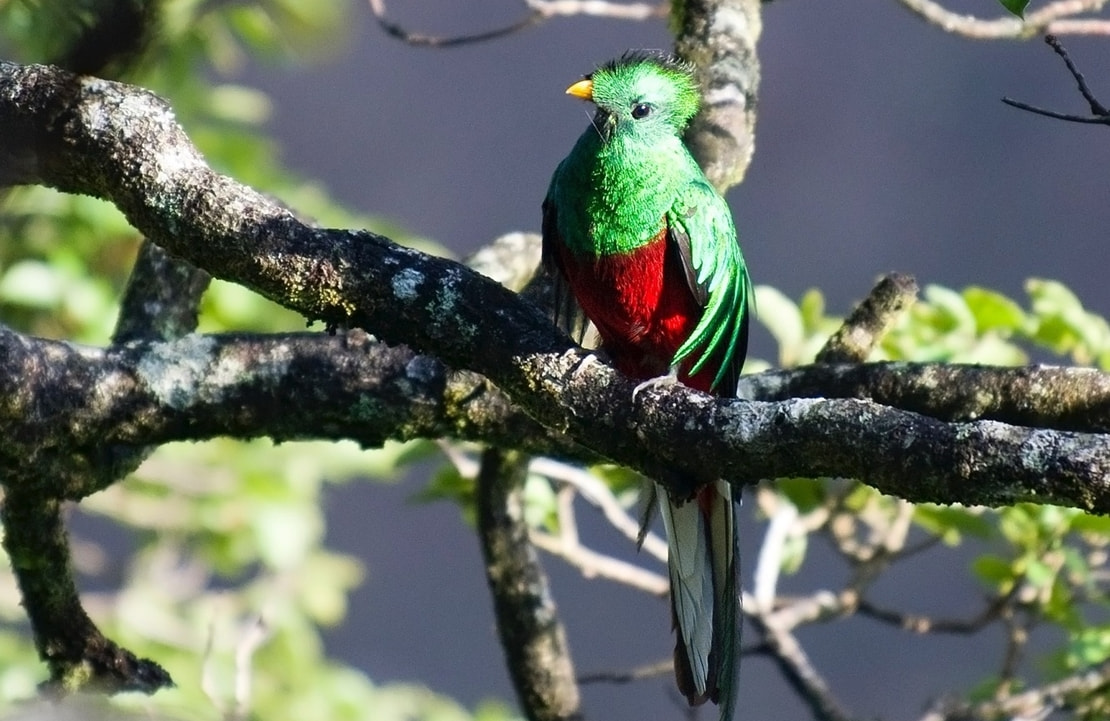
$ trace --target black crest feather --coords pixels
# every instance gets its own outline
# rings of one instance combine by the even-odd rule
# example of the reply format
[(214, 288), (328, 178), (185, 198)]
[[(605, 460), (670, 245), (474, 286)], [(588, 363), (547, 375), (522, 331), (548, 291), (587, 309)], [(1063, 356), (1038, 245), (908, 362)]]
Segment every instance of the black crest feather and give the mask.
[[(645, 49), (631, 49), (626, 51), (620, 56), (601, 65), (596, 72), (601, 71), (614, 71), (623, 68), (638, 65), (644, 63), (651, 63), (668, 72), (692, 76), (694, 72), (693, 66), (671, 54), (661, 50)], [(592, 77), (592, 73), (586, 77)]]

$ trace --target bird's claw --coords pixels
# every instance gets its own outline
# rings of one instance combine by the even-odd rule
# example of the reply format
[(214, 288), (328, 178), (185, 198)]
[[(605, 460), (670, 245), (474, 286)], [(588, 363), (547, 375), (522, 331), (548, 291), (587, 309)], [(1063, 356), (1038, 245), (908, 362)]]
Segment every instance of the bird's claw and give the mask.
[(575, 367), (571, 373), (571, 378), (574, 380), (578, 380), (579, 376), (589, 368), (590, 366), (601, 363), (600, 359), (593, 353), (587, 353), (575, 366)]
[(633, 389), (632, 396), (632, 400), (635, 401), (638, 394), (645, 390), (658, 387), (668, 387), (678, 383), (678, 378), (676, 374), (671, 373), (646, 380), (640, 383)]

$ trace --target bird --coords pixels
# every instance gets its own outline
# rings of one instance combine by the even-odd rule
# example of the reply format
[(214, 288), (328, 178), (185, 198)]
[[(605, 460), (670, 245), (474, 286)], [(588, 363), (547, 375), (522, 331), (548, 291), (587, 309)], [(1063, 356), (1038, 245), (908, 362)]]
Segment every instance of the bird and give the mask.
[[(728, 204), (704, 174), (682, 140), (683, 131), (699, 109), (701, 99), (693, 67), (666, 53), (630, 50), (571, 85), (565, 92), (597, 106), (590, 123), (553, 174), (542, 208), (542, 259), (554, 286), (555, 320), (568, 332), (592, 321), (600, 340), (600, 350), (622, 374), (640, 382), (634, 393), (660, 383), (677, 383), (721, 396), (733, 396), (745, 357), (753, 289)], [(691, 498), (673, 498), (658, 483), (655, 488), (668, 541), (672, 621), (676, 634), (674, 661), (677, 686), (692, 706), (709, 701), (718, 704), (721, 721), (732, 719), (736, 701), (740, 610), (736, 521), (732, 487), (724, 479), (704, 484)]]

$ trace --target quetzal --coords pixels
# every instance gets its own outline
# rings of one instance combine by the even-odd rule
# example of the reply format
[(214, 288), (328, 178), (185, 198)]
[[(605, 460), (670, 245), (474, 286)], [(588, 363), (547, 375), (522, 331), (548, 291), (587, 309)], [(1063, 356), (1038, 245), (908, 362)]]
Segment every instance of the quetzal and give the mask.
[[(683, 142), (682, 132), (699, 107), (700, 97), (691, 67), (663, 54), (634, 51), (606, 64), (567, 89), (567, 93), (595, 103), (596, 115), (554, 173), (543, 207), (543, 257), (555, 280), (557, 320), (570, 329), (579, 310), (597, 327), (602, 349), (620, 371), (637, 380), (672, 379), (705, 392), (733, 396), (746, 351), (752, 288), (728, 206), (703, 173)], [(693, 706), (710, 700), (720, 705), (720, 719), (731, 719), (735, 700), (739, 612), (735, 518), (732, 491), (728, 482), (718, 481), (702, 487), (693, 498), (671, 498), (659, 487), (660, 505), (668, 539), (672, 614), (676, 629), (675, 670), (679, 689)]]

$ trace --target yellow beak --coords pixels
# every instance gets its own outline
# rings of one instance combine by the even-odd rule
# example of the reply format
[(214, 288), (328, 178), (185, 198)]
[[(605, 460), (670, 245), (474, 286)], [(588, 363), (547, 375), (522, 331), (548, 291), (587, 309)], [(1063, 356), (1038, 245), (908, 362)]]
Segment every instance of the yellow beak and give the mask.
[(584, 79), (575, 83), (566, 89), (566, 93), (591, 102), (593, 98), (593, 84), (591, 79)]

